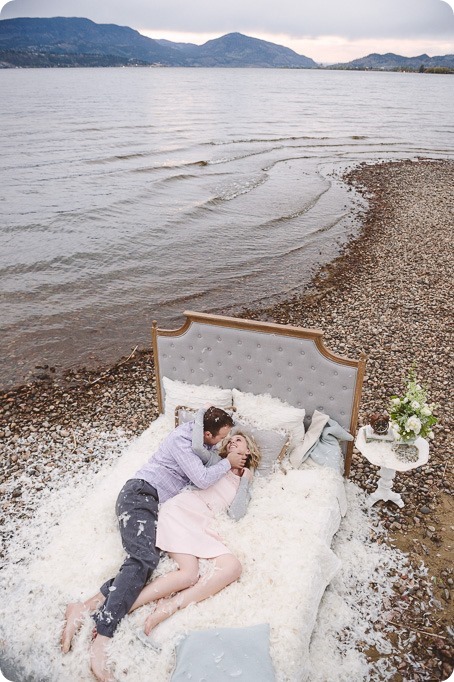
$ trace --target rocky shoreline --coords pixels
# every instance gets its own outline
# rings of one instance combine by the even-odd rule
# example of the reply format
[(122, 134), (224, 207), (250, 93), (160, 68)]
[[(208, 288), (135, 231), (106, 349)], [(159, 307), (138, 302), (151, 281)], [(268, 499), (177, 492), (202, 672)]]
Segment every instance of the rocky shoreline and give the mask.
[[(360, 236), (348, 245), (342, 255), (320, 271), (308, 289), (290, 300), (262, 310), (243, 310), (244, 317), (324, 329), (327, 348), (354, 358), (363, 350), (368, 358), (359, 423), (366, 423), (368, 412), (386, 407), (390, 395), (402, 392), (408, 370), (414, 365), (419, 379), (426, 385), (431, 401), (438, 403), (438, 420), (427, 466), (396, 476), (395, 489), (403, 495), (406, 507), (399, 509), (391, 503), (378, 503), (375, 507), (387, 532), (387, 542), (408, 553), (411, 571), (396, 580), (395, 598), (387, 607), (395, 630), (391, 635), (394, 651), (391, 656), (396, 682), (411, 680), (447, 680), (453, 669), (452, 547), (454, 543), (453, 482), (451, 461), (453, 439), (450, 417), (453, 407), (450, 379), (452, 373), (449, 324), (454, 315), (450, 291), (453, 267), (452, 242), (454, 162), (421, 160), (364, 165), (347, 174), (346, 182), (366, 196), (369, 202)], [(98, 466), (119, 452), (118, 443), (141, 432), (158, 415), (151, 350), (138, 350), (112, 367), (94, 371), (71, 371), (57, 378), (44, 366), (39, 381), (3, 393), (0, 426), (2, 455), (0, 460), (1, 530), (7, 544), (6, 517), (25, 520), (30, 512), (24, 490), (39, 492), (64, 473)], [(355, 451), (350, 479), (369, 493), (376, 487), (377, 470)], [(377, 652), (369, 651), (370, 658), (378, 658)]]

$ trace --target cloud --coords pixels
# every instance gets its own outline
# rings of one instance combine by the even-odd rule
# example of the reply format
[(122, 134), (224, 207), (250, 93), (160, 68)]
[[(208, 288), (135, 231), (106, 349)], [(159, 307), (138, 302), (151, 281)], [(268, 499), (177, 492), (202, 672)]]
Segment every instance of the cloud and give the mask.
[(115, 0), (13, 0), (5, 5), (0, 15), (2, 19), (24, 16), (44, 17), (55, 16), (83, 16), (99, 23), (115, 23), (154, 33), (165, 31), (221, 34), (236, 31), (251, 33), (285, 34), (294, 37), (339, 36), (349, 40), (370, 39), (444, 38), (450, 36), (454, 37), (454, 13), (450, 5), (442, 0), (311, 0), (282, 0), (277, 4), (265, 3), (261, 0), (231, 0), (217, 4), (211, 0)]

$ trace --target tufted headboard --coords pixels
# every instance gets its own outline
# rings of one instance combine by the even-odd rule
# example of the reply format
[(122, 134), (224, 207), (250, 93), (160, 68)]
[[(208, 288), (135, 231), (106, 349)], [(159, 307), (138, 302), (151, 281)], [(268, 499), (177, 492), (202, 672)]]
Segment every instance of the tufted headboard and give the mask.
[[(317, 409), (328, 414), (355, 435), (365, 363), (364, 353), (358, 361), (331, 353), (323, 344), (323, 331), (185, 311), (186, 321), (180, 329), (174, 330), (159, 329), (153, 321), (152, 338), (156, 370), (158, 402), (159, 410), (163, 412), (164, 402), (162, 376), (196, 385), (206, 384), (226, 388), (236, 388), (244, 393), (269, 394), (304, 410), (309, 417)], [(349, 475), (353, 443), (348, 443), (345, 454), (345, 475)]]

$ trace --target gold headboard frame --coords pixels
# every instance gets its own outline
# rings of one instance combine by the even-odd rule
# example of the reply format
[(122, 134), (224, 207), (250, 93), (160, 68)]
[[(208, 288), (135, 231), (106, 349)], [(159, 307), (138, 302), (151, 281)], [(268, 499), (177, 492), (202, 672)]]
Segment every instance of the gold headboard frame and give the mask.
[[(304, 407), (309, 416), (316, 408), (327, 413), (355, 436), (356, 430), (366, 358), (364, 353), (356, 360), (337, 355), (325, 347), (321, 330), (185, 311), (186, 320), (181, 328), (175, 330), (159, 329), (155, 320), (152, 326), (152, 341), (155, 364), (159, 412), (164, 412), (163, 376), (197, 385), (203, 384), (232, 388), (251, 393), (268, 393), (298, 407)], [(345, 449), (345, 475), (349, 476), (354, 442), (349, 442)]]

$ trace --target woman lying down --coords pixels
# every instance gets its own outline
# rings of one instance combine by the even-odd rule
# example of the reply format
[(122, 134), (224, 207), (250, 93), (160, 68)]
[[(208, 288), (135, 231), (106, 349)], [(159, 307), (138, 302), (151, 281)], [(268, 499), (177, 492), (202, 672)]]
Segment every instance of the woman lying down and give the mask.
[[(245, 468), (232, 468), (214, 484), (205, 490), (194, 489), (184, 491), (163, 503), (159, 511), (156, 542), (157, 547), (167, 552), (177, 565), (177, 569), (157, 578), (145, 586), (132, 606), (130, 612), (148, 603), (157, 602), (155, 610), (148, 616), (144, 628), (146, 635), (155, 627), (179, 610), (212, 596), (241, 576), (241, 564), (225, 545), (210, 525), (216, 514), (228, 509), (231, 517), (238, 519), (246, 512), (248, 499), (248, 485), (243, 485), (252, 480), (253, 472), (259, 465), (261, 456), (257, 445), (252, 436), (237, 430), (234, 434), (225, 438), (218, 453), (224, 459), (231, 451), (247, 455)], [(100, 605), (98, 594), (83, 603), (70, 604), (67, 611), (67, 620), (62, 639), (62, 650), (69, 650), (72, 638), (82, 624), (82, 618), (87, 611), (95, 611)], [(213, 570), (203, 577), (199, 577), (199, 559), (213, 559)]]

